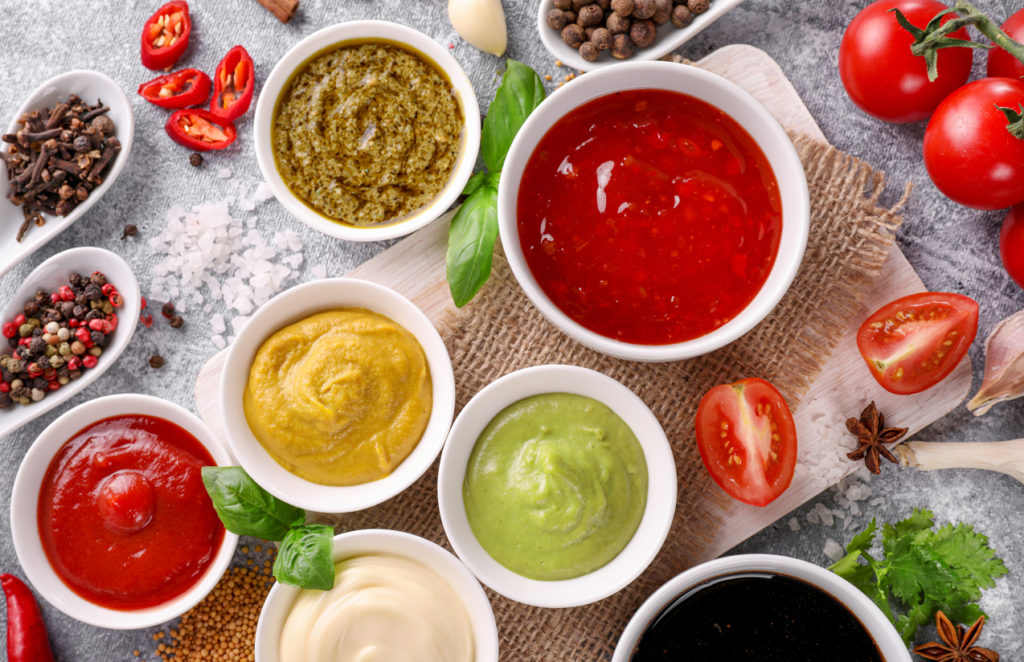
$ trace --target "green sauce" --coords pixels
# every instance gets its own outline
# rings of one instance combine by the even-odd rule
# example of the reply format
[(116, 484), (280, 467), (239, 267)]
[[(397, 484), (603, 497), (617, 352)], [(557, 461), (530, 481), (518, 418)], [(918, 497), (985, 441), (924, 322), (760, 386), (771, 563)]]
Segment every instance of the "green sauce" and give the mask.
[(587, 397), (564, 393), (549, 393), (528, 397), (505, 408), (484, 428), (471, 453), (462, 490), (468, 522), (481, 545), (499, 563), (520, 575), (539, 580), (564, 580), (584, 575), (605, 565), (621, 552), (638, 528), (646, 506), (648, 475), (642, 448), (629, 426), (606, 405)]

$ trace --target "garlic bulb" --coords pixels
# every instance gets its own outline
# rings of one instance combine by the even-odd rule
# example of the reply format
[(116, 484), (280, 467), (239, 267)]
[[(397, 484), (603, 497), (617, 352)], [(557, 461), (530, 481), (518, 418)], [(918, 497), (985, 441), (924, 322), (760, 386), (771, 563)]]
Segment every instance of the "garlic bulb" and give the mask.
[(498, 56), (504, 54), (507, 44), (507, 30), (505, 16), (500, 0), (449, 0), (448, 11), (450, 22), (460, 36), (476, 48)]
[(985, 349), (985, 365), (983, 381), (979, 390), (966, 406), (978, 416), (987, 412), (994, 404), (1024, 396), (1024, 309), (999, 323), (987, 338)]

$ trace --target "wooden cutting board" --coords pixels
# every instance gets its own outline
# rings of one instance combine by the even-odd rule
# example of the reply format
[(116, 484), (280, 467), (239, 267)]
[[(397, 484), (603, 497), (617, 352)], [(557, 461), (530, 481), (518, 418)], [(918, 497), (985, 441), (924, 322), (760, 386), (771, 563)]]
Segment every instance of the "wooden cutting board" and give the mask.
[[(900, 296), (926, 290), (922, 282), (895, 244), (881, 273), (866, 298), (864, 314), (855, 317), (795, 414), (801, 454), (792, 485), (781, 497), (763, 509), (729, 500), (711, 544), (705, 549), (704, 560), (714, 558), (808, 500), (863, 465), (846, 460), (845, 453), (854, 440), (845, 429), (845, 418), (859, 413), (867, 400), (874, 400), (887, 419), (909, 428), (911, 435), (952, 410), (967, 396), (972, 376), (970, 361), (965, 359), (949, 377), (925, 393), (911, 397), (891, 395), (875, 383), (859, 355), (854, 341), (857, 328), (867, 313)], [(446, 286), (444, 258), (449, 218), (445, 218), (412, 235), (347, 274), (386, 285), (414, 301), (436, 325), (454, 308)], [(719, 49), (697, 63), (702, 68), (731, 80), (758, 99), (786, 129), (828, 142), (778, 64), (760, 49), (744, 45), (733, 45)], [(203, 365), (196, 383), (196, 405), (202, 419), (219, 435), (224, 436), (219, 397), (220, 374), (227, 350), (223, 350)]]

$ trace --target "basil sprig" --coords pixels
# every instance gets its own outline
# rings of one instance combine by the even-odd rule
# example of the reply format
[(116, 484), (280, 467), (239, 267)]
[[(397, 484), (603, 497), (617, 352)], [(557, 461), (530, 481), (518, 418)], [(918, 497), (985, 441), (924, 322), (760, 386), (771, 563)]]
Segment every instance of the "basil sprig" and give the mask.
[(273, 572), (278, 581), (304, 588), (326, 590), (332, 588), (334, 583), (333, 530), (326, 525), (305, 525), (305, 510), (286, 503), (264, 490), (240, 467), (207, 466), (201, 469), (202, 479), (216, 512), (227, 530), (237, 534), (255, 537), (270, 541), (283, 541), (273, 567)]
[(481, 137), (481, 155), (488, 172), (478, 172), (469, 181), (463, 192), (467, 198), (452, 220), (446, 256), (446, 276), (455, 305), (461, 308), (473, 298), (490, 276), (494, 244), (498, 233), (497, 214), (497, 192), (500, 173), (512, 141), (530, 113), (544, 100), (546, 94), (539, 76), (530, 67), (510, 58), (502, 81), (484, 119)]

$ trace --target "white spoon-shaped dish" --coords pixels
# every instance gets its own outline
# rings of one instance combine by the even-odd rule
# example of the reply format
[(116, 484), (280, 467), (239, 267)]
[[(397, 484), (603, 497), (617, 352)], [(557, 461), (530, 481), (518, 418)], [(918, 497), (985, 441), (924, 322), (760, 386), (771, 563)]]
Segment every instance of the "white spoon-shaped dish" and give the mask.
[[(11, 320), (22, 311), (25, 302), (33, 298), (38, 288), (50, 292), (67, 283), (72, 272), (88, 276), (99, 269), (121, 294), (125, 304), (117, 310), (118, 324), (95, 367), (84, 371), (81, 377), (47, 394), (43, 400), (27, 405), (13, 403), (6, 409), (0, 410), (0, 438), (63, 403), (99, 378), (116, 360), (126, 347), (134, 332), (140, 315), (140, 288), (134, 272), (121, 257), (107, 250), (94, 247), (80, 247), (67, 250), (51, 257), (30, 273), (23, 283), (7, 301), (0, 313), (0, 324)], [(0, 352), (7, 354), (12, 353), (4, 337)]]
[[(107, 115), (115, 124), (115, 134), (121, 144), (121, 151), (114, 159), (101, 185), (92, 191), (87, 199), (66, 216), (62, 217), (43, 214), (46, 223), (42, 227), (31, 226), (20, 242), (16, 241), (17, 232), (24, 219), (22, 209), (5, 198), (0, 201), (0, 257), (0, 277), (23, 259), (66, 229), (98, 201), (113, 184), (127, 161), (133, 143), (134, 119), (130, 103), (122, 89), (106, 75), (90, 70), (77, 70), (62, 74), (48, 80), (34, 91), (11, 119), (6, 132), (14, 133), (22, 126), (16, 121), (25, 113), (46, 108), (53, 108), (56, 103), (67, 100), (71, 94), (77, 95), (85, 102), (91, 105), (101, 101), (110, 108)], [(9, 152), (10, 145), (3, 142), (0, 151)]]
[(578, 50), (570, 47), (561, 38), (560, 31), (552, 28), (547, 24), (547, 14), (553, 7), (551, 0), (538, 0), (538, 30), (542, 42), (549, 52), (568, 67), (581, 71), (592, 71), (615, 63), (658, 59), (676, 50), (728, 11), (740, 4), (744, 0), (712, 0), (708, 9), (704, 13), (694, 16), (692, 22), (685, 28), (676, 28), (670, 21), (658, 27), (656, 40), (649, 46), (644, 48), (637, 48), (632, 56), (625, 60), (614, 59), (609, 51), (602, 51), (596, 61), (588, 62), (579, 55)]

